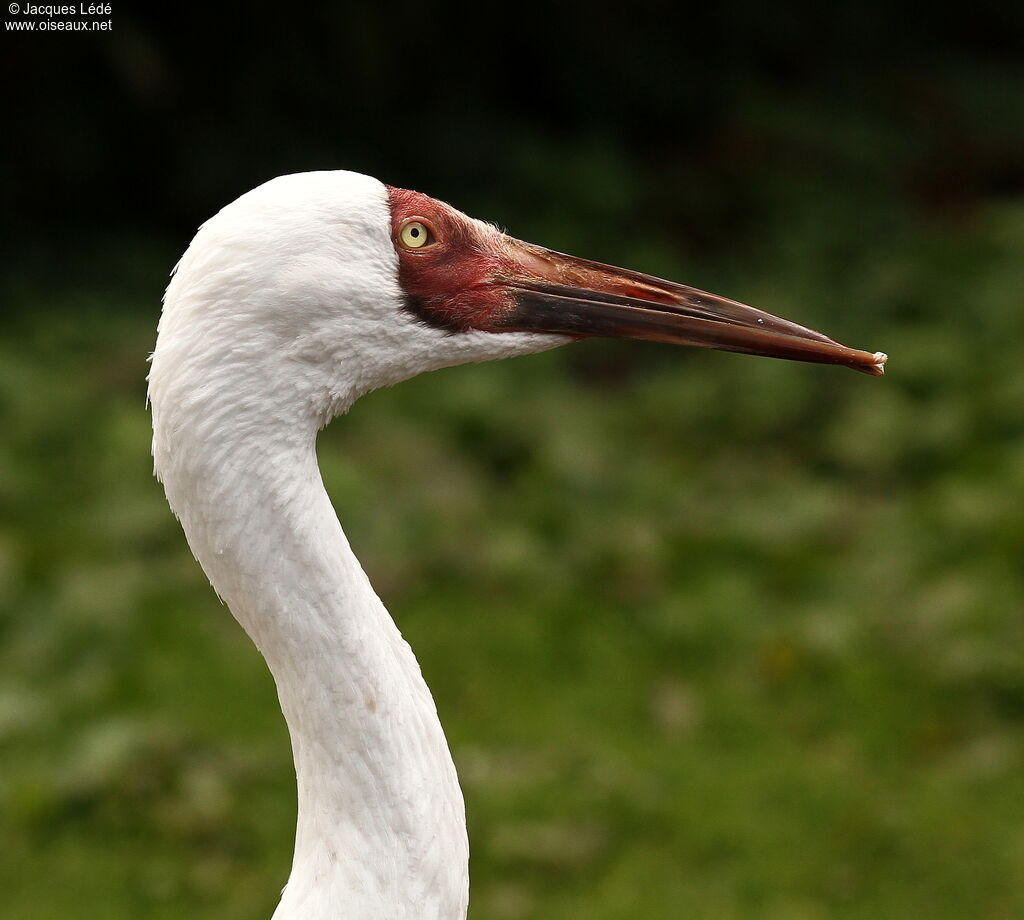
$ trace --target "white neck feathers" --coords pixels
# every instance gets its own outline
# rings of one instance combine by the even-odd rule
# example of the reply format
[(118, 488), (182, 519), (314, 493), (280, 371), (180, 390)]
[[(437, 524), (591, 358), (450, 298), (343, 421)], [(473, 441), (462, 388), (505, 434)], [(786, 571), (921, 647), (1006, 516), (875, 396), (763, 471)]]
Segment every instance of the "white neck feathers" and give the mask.
[(163, 449), (160, 470), (171, 505), (180, 519), (192, 549), (216, 589), (263, 654), (273, 674), (292, 740), (299, 800), (295, 856), (290, 879), (275, 917), (279, 920), (334, 918), (463, 918), (468, 896), (468, 852), (462, 796), (435, 707), (415, 658), (371, 586), (351, 550), (321, 482), (315, 456), (315, 427), (289, 437), (236, 414), (230, 438), (208, 404), (188, 420), (179, 410), (166, 416), (154, 401), (154, 420), (159, 444), (166, 420), (174, 422), (174, 447)]

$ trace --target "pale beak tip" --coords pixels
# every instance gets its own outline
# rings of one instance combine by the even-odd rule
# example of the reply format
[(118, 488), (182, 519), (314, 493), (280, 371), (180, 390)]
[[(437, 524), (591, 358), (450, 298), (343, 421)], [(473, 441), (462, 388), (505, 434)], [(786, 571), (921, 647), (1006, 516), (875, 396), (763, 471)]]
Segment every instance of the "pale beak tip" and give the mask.
[(879, 352), (873, 353), (873, 363), (863, 369), (865, 372), (873, 376), (882, 376), (885, 372), (885, 366), (888, 359), (887, 353)]

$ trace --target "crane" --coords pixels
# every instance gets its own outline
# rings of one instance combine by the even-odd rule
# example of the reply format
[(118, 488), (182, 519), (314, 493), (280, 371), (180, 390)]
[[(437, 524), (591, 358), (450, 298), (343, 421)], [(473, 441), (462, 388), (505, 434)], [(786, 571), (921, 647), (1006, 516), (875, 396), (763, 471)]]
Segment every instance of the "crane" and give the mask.
[(178, 264), (166, 291), (149, 376), (155, 470), (195, 557), (272, 672), (293, 749), (298, 805), (293, 864), (273, 920), (460, 920), (468, 905), (468, 847), (463, 797), (436, 708), (414, 655), (374, 590), (351, 549), (324, 487), (314, 451), (318, 431), (369, 391), (441, 367), (537, 352), (590, 336), (626, 337), (846, 366), (874, 376), (883, 373), (886, 355), (855, 350), (787, 320), (697, 289), (520, 242), (438, 200), (345, 170), (280, 176), (241, 196), (202, 225)]

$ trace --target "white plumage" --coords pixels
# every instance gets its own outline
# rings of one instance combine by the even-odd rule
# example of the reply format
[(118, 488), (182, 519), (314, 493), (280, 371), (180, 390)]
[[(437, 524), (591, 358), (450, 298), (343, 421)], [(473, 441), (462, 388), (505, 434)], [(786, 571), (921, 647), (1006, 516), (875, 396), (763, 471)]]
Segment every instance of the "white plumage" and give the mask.
[(167, 291), (149, 378), (155, 468), (194, 553), (217, 591), (260, 650), (272, 671), (292, 740), (300, 806), (293, 868), (274, 920), (337, 918), (461, 918), (468, 899), (468, 849), (462, 796), (439, 719), (415, 657), (372, 588), (349, 546), (322, 483), (315, 455), (316, 432), (363, 393), (438, 367), (537, 351), (566, 340), (528, 333), (451, 335), (420, 323), (403, 310), (385, 186), (375, 180), (343, 171), (281, 177), (243, 196), (205, 223), (181, 260)]
[[(844, 364), (878, 375), (885, 357), (852, 351), (802, 327), (700, 291), (524, 245), (437, 202), (349, 172), (320, 172), (278, 178), (241, 197), (203, 225), (181, 260), (167, 290), (149, 380), (155, 468), (197, 560), (271, 668), (291, 738), (298, 785), (298, 817), (293, 865), (275, 920), (413, 920), (461, 920), (468, 902), (468, 848), (462, 795), (440, 722), (414, 655), (370, 585), (348, 543), (322, 484), (315, 453), (316, 432), (366, 392), (440, 367), (540, 351), (588, 334), (623, 335)], [(408, 225), (417, 227), (404, 249), (400, 230)]]

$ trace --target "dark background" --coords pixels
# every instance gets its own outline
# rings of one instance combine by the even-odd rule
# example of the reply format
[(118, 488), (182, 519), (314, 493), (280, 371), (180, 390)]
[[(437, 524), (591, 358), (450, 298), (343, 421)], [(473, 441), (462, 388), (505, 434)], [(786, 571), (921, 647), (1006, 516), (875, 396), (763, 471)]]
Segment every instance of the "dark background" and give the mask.
[[(284, 11), (258, 5), (197, 11), (116, 9), (112, 34), (7, 36), (3, 67), (8, 94), (4, 205), (21, 244), (60, 232), (93, 236), (98, 228), (186, 236), (201, 217), (261, 181), (283, 172), (345, 167), (490, 208), (511, 197), (516, 213), (552, 215), (584, 208), (579, 220), (614, 217), (627, 223), (601, 229), (624, 235), (655, 225), (674, 234), (681, 246), (752, 246), (765, 220), (815, 194), (847, 195), (885, 209), (909, 209), (930, 220), (964, 219), (985, 200), (1020, 193), (1024, 182), (1020, 60), (1024, 15), (1015, 4), (900, 12), (899, 4), (835, 4), (826, 8), (729, 2), (681, 9), (677, 21), (640, 6), (628, 12), (554, 6), (542, 13), (528, 8), (339, 5)], [(591, 191), (607, 171), (630, 185), (598, 196)]]
[(892, 357), (881, 381), (825, 368), (619, 342), (592, 342), (529, 359), (441, 372), (367, 398), (322, 436), (321, 466), (350, 538), (420, 659), (438, 701), (466, 793), (473, 847), (472, 917), (1010, 918), (1024, 915), (1024, 588), (1019, 557), (1024, 528), (1024, 5), (767, 4), (734, 1), (677, 8), (495, 5), (114, 6), (109, 34), (4, 33), (3, 247), (0, 278), (0, 876), (12, 917), (268, 917), (286, 876), (295, 815), (287, 740), (263, 664), (208, 588), (150, 475), (144, 375), (167, 275), (199, 223), (244, 191), (282, 172), (345, 167), (442, 198), (527, 240), (719, 291)]

